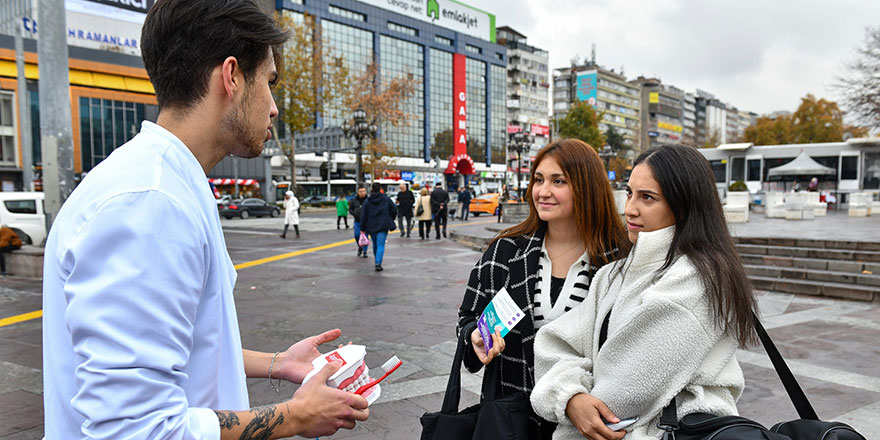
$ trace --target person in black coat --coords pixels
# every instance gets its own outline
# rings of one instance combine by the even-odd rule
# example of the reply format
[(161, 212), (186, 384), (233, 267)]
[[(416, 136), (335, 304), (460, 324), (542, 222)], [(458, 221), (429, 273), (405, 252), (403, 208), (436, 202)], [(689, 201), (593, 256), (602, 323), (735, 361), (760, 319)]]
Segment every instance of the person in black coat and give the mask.
[(362, 205), (367, 201), (367, 190), (363, 186), (357, 189), (357, 195), (349, 202), (349, 213), (353, 216), (354, 235), (355, 243), (358, 248), (358, 256), (360, 257), (367, 258), (367, 246), (361, 246), (357, 244), (361, 231), (361, 225), (360, 221), (361, 217)]
[(460, 220), (468, 220), (469, 214), (469, 207), (471, 200), (471, 193), (470, 191), (466, 186), (459, 191), (458, 200), (461, 206), (461, 211)]
[(436, 236), (435, 238), (439, 240), (441, 231), (441, 221), (442, 223), (442, 234), (445, 239), (447, 235), (448, 209), (448, 204), (450, 199), (447, 191), (442, 188), (442, 183), (438, 182), (432, 192), (430, 197), (432, 213), (434, 213), (434, 217)]
[(393, 202), (381, 191), (381, 184), (373, 182), (372, 187), (372, 191), (370, 195), (361, 207), (361, 215), (360, 226), (363, 231), (370, 235), (373, 246), (373, 252), (375, 260), (375, 268), (376, 272), (384, 270), (381, 266), (384, 254), (385, 243), (389, 229), (393, 231), (396, 227), (394, 219), (397, 215), (397, 208)]
[[(403, 183), (400, 186), (400, 190), (397, 195), (396, 201), (398, 209), (397, 219), (401, 237), (405, 236), (409, 239), (413, 224), (413, 208), (415, 201), (414, 194), (408, 188), (407, 184)], [(406, 226), (403, 221), (405, 217), (406, 221)]]

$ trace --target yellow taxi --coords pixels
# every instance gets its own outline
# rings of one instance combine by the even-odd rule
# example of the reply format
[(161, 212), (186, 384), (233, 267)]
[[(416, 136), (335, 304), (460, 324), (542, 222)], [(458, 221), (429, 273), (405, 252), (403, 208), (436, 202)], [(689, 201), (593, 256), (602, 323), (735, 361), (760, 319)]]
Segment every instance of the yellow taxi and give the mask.
[(470, 207), (470, 213), (476, 217), (484, 213), (490, 215), (497, 215), (499, 204), (499, 193), (485, 193), (471, 200), (469, 207)]

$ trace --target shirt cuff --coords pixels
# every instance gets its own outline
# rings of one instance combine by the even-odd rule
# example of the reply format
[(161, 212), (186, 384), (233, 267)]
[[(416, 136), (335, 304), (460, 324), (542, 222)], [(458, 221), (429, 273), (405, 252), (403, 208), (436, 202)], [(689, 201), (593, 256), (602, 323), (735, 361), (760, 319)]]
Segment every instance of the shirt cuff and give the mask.
[(194, 431), (192, 438), (220, 440), (220, 429), (219, 420), (215, 411), (208, 408), (189, 408), (188, 410), (191, 422), (189, 427)]

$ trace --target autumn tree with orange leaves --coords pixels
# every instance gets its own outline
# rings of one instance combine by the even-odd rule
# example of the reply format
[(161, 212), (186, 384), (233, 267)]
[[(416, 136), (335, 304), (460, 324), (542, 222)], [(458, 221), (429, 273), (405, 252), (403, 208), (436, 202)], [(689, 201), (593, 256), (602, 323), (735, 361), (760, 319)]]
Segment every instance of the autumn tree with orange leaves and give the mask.
[[(392, 78), (382, 77), (377, 63), (373, 60), (362, 73), (353, 79), (351, 92), (346, 100), (346, 106), (353, 110), (360, 108), (366, 112), (367, 120), (383, 128), (406, 126), (415, 115), (407, 111), (407, 104), (414, 96), (420, 81), (411, 74), (405, 74)], [(366, 147), (368, 157), (364, 160), (363, 169), (369, 169), (374, 180), (380, 178), (394, 163), (394, 157), (400, 153), (396, 147), (385, 142), (380, 134), (376, 139), (372, 139)], [(359, 180), (363, 177), (358, 175)]]
[(813, 94), (809, 94), (803, 98), (797, 110), (791, 116), (783, 115), (774, 118), (766, 117), (760, 117), (753, 126), (747, 127), (743, 134), (743, 141), (761, 145), (803, 144), (807, 143), (840, 142), (849, 137), (860, 137), (867, 136), (867, 128), (845, 124), (844, 119), (845, 113), (839, 108), (837, 103), (823, 98), (817, 99)]

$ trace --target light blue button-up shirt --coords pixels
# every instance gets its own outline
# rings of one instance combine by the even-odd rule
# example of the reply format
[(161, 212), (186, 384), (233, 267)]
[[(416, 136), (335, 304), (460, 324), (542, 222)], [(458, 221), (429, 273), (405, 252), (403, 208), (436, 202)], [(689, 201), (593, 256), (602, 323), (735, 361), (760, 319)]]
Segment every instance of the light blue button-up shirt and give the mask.
[(45, 434), (47, 439), (219, 439), (219, 422), (213, 410), (244, 410), (249, 407), (238, 323), (233, 298), (236, 273), (227, 252), (216, 208), (204, 171), (189, 149), (175, 136), (156, 124), (144, 121), (141, 132), (93, 169), (62, 207), (52, 227), (45, 250), (43, 296), (43, 351)]

